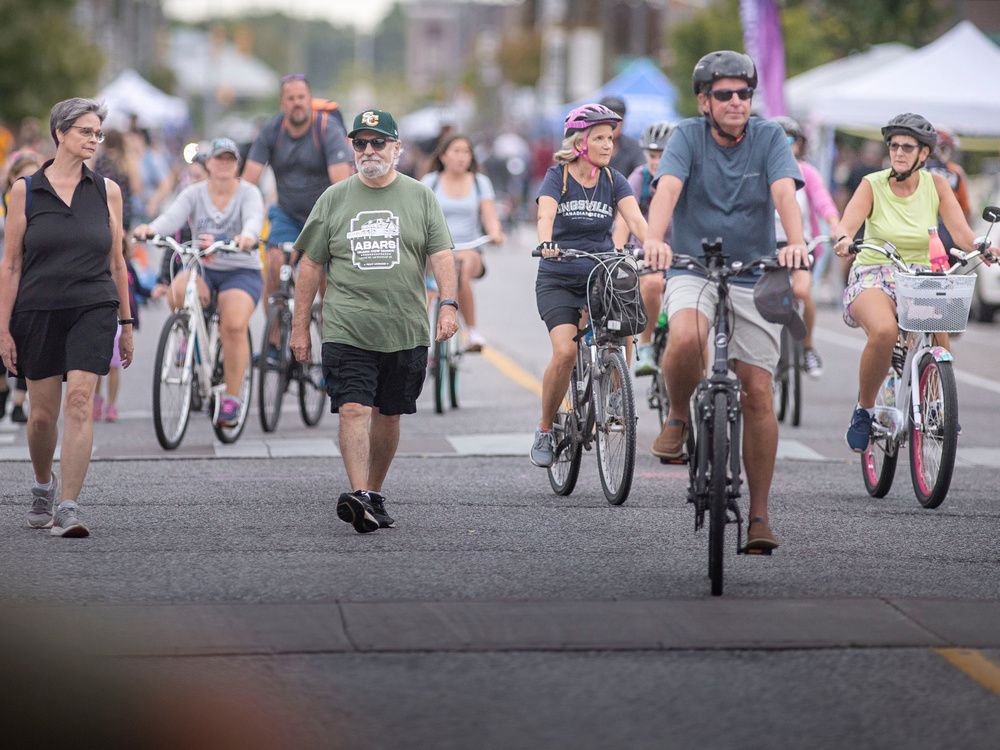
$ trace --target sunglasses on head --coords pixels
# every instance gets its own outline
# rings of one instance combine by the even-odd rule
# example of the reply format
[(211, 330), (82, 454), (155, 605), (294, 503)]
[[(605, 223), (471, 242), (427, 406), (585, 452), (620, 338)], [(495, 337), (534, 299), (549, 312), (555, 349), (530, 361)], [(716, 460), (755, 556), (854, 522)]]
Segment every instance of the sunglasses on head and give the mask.
[(749, 100), (753, 95), (755, 88), (749, 87), (738, 89), (716, 89), (709, 92), (709, 95), (719, 102), (727, 102), (731, 100), (734, 95), (738, 96), (741, 101)]
[(299, 80), (300, 81), (307, 81), (306, 75), (302, 73), (293, 73), (291, 74), (287, 74), (281, 77), (281, 83), (286, 83), (286, 82)]
[(906, 155), (913, 153), (919, 146), (916, 144), (894, 142), (888, 143), (888, 151), (893, 152), (900, 150)]
[(356, 153), (364, 153), (368, 145), (371, 145), (373, 150), (377, 152), (383, 151), (390, 140), (384, 137), (370, 138), (372, 139), (356, 138), (352, 139), (352, 144)]

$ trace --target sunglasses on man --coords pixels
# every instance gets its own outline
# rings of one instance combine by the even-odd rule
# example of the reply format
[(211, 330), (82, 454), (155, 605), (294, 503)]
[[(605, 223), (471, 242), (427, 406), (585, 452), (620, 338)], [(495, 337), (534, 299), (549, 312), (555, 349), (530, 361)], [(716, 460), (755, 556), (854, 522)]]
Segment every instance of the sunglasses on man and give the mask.
[(754, 88), (748, 87), (739, 89), (716, 89), (709, 92), (709, 95), (719, 102), (729, 102), (735, 94), (742, 101), (747, 101), (754, 95)]
[(377, 152), (382, 152), (391, 140), (383, 137), (377, 137), (368, 139), (360, 138), (356, 138), (352, 139), (352, 144), (354, 151), (360, 154), (365, 152), (368, 146), (371, 145), (373, 150)]
[(888, 143), (888, 151), (893, 152), (900, 150), (905, 154), (908, 155), (914, 152), (919, 146), (915, 144), (894, 142)]

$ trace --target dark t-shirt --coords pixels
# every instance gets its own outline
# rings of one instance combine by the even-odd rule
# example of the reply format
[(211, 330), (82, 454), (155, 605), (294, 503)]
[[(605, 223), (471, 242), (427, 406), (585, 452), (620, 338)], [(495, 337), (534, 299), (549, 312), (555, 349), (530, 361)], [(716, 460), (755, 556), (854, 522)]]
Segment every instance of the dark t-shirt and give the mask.
[(637, 167), (646, 163), (643, 151), (638, 141), (623, 133), (619, 136), (616, 150), (611, 159), (610, 166), (624, 175), (630, 175)]
[(29, 193), (26, 197), (26, 228), (23, 241), (22, 266), (14, 312), (64, 309), (118, 303), (118, 293), (110, 272), (110, 256), (112, 236), (104, 179), (84, 165), (82, 177), (75, 190), (70, 207), (61, 199), (49, 182), (44, 172), (53, 163), (50, 159), (31, 177)]
[[(562, 193), (564, 165), (557, 164), (547, 169), (538, 197), (547, 196), (557, 201), (557, 211), (553, 226), (552, 240), (561, 247), (589, 252), (605, 252), (613, 249), (611, 237), (618, 201), (634, 194), (624, 175), (615, 170), (606, 168), (600, 171), (597, 184), (592, 188), (585, 188), (570, 174), (566, 174), (566, 193)], [(540, 264), (540, 271), (568, 275), (587, 275), (595, 263), (587, 259), (543, 259)]]
[[(674, 253), (702, 256), (701, 239), (722, 237), (723, 251), (731, 260), (752, 261), (776, 253), (775, 209), (769, 188), (780, 178), (793, 178), (797, 189), (804, 185), (799, 169), (780, 125), (751, 116), (744, 137), (736, 146), (721, 147), (712, 136), (709, 123), (705, 118), (689, 118), (677, 125), (667, 143), (654, 181), (667, 174), (676, 177), (684, 183), (671, 220), (671, 244)], [(748, 286), (756, 282), (753, 276), (743, 276), (734, 281)], [(678, 275), (691, 272), (670, 271)]]
[(335, 164), (352, 163), (345, 131), (333, 116), (326, 115), (325, 129), (320, 125), (323, 114), (317, 114), (309, 131), (294, 139), (282, 125), (285, 116), (278, 114), (264, 126), (248, 152), (247, 160), (270, 165), (275, 174), (279, 207), (297, 221), (304, 223), (317, 199), (330, 184), (327, 166)]

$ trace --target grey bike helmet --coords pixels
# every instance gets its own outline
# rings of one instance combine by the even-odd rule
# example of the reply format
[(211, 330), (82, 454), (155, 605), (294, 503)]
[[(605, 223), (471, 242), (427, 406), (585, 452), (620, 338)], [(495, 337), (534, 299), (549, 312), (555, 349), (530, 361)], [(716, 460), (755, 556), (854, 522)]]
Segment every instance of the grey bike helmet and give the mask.
[(753, 61), (748, 55), (729, 50), (722, 50), (709, 53), (701, 58), (694, 68), (692, 76), (692, 84), (693, 90), (696, 95), (703, 92), (716, 80), (722, 78), (736, 78), (745, 80), (749, 87), (756, 88), (758, 80), (756, 68)]
[(640, 142), (641, 147), (645, 150), (653, 150), (660, 151), (664, 150), (669, 135), (673, 127), (672, 123), (668, 121), (662, 121), (651, 124), (643, 131)]
[(778, 116), (771, 119), (780, 125), (786, 134), (797, 141), (806, 139), (798, 122), (793, 118), (786, 116)]
[(921, 144), (926, 146), (933, 151), (938, 141), (937, 132), (931, 123), (921, 115), (912, 113), (904, 113), (894, 117), (881, 130), (883, 138), (887, 143), (892, 135), (903, 134), (912, 136)]

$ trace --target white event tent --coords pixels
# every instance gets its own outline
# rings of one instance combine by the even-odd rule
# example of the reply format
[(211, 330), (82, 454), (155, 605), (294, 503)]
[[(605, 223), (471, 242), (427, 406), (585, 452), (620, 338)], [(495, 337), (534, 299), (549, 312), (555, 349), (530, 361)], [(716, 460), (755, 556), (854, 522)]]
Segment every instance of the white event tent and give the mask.
[(1000, 99), (995, 94), (1000, 76), (1000, 49), (971, 22), (963, 21), (930, 44), (879, 66), (871, 72), (818, 90), (809, 115), (824, 126), (878, 128), (895, 115), (904, 112), (918, 112), (934, 123), (945, 124), (963, 135), (1000, 136)]
[(97, 98), (104, 101), (109, 109), (109, 115), (106, 125), (123, 130), (128, 127), (130, 115), (137, 115), (140, 126), (144, 127), (169, 129), (182, 127), (187, 124), (189, 115), (187, 104), (181, 98), (168, 95), (148, 82), (134, 70), (126, 69), (116, 78), (98, 93)]

